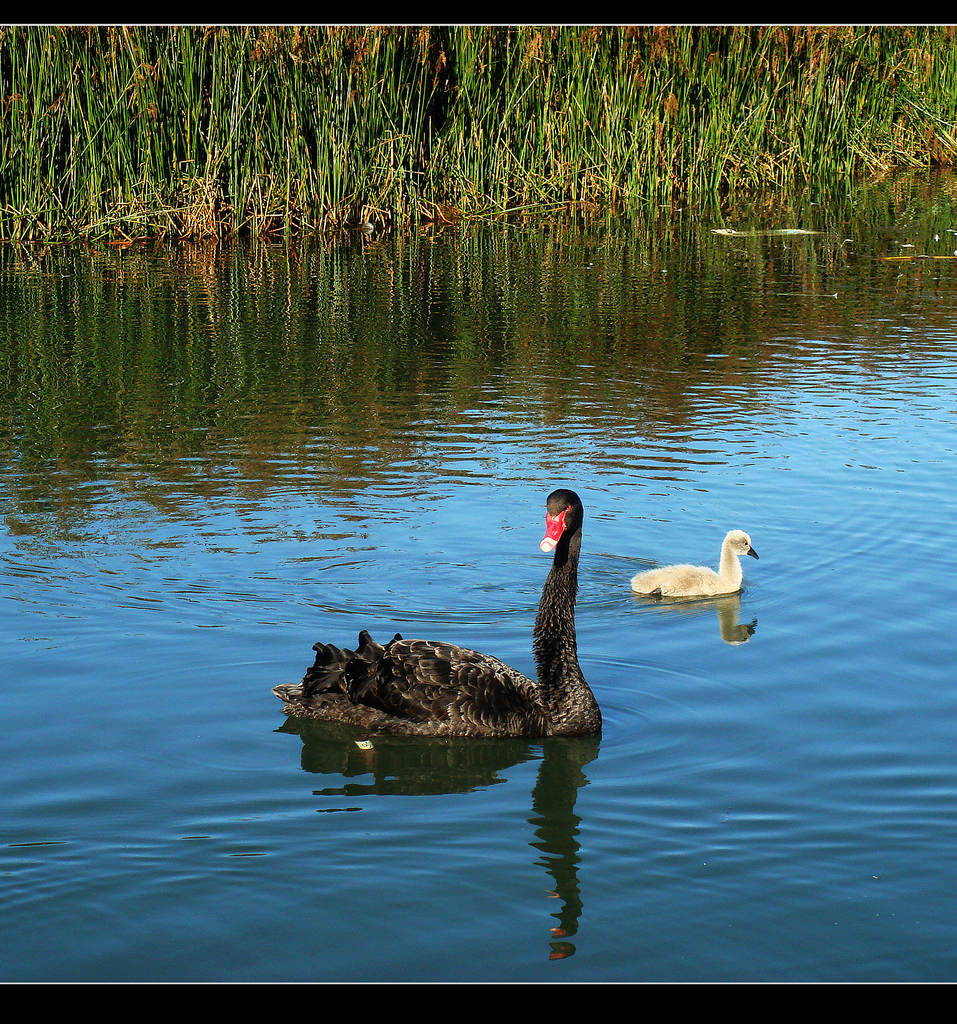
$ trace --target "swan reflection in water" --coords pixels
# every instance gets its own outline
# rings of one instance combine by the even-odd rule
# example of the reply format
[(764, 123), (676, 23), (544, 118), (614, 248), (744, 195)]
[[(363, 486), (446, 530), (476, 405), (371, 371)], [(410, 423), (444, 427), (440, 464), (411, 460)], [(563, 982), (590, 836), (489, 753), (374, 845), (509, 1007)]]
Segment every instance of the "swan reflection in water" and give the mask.
[(576, 932), (583, 907), (578, 878), (580, 817), (574, 812), (578, 789), (589, 782), (583, 767), (596, 758), (600, 744), (599, 736), (555, 737), (532, 740), (520, 738), (424, 738), (380, 736), (359, 740), (360, 732), (346, 724), (289, 717), (276, 731), (297, 734), (302, 739), (301, 767), (312, 774), (344, 777), (348, 781), (314, 790), (316, 796), (327, 797), (383, 795), (433, 795), (470, 792), (509, 781), (504, 775), (508, 769), (530, 760), (539, 759), (537, 778), (531, 794), (529, 821), (535, 832), (530, 845), (542, 853), (535, 863), (550, 875), (547, 892), (562, 902), (553, 914), (558, 923), (552, 927), (549, 959), (561, 959), (573, 955), (576, 949), (570, 939)]
[(717, 612), (719, 632), (721, 640), (730, 645), (740, 645), (748, 642), (757, 630), (757, 619), (753, 618), (748, 624), (740, 622), (741, 594), (735, 593), (718, 597), (670, 598), (632, 594), (637, 604), (653, 606), (664, 614), (671, 613), (693, 615), (705, 614), (712, 608)]

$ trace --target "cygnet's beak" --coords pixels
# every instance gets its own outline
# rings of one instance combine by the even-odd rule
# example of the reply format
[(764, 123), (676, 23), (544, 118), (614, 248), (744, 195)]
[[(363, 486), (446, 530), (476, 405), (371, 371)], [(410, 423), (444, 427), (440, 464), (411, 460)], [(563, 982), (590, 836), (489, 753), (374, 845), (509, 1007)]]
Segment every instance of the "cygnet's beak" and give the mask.
[(757, 559), (759, 558), (758, 554), (750, 545), (747, 554)]

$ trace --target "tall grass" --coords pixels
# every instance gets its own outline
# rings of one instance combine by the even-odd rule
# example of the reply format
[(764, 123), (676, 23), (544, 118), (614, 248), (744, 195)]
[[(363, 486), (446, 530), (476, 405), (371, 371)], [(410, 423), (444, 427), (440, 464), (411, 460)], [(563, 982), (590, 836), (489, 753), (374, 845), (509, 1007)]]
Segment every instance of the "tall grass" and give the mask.
[(899, 166), (951, 164), (957, 154), (957, 45), (953, 30), (945, 27), (358, 27), (32, 27), (0, 29), (0, 237), (11, 239), (298, 234), (356, 224), (406, 225), (420, 220), (480, 216), (585, 203), (629, 208), (676, 203), (715, 203), (767, 188), (785, 192), (809, 185), (834, 189)]

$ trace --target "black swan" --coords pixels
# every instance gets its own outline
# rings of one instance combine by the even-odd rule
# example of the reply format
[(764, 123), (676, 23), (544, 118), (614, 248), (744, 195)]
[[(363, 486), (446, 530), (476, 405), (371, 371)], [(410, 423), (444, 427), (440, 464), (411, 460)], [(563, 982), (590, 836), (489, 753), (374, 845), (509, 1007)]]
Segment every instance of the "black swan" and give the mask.
[(447, 643), (402, 638), (399, 633), (383, 647), (363, 629), (355, 652), (319, 642), (314, 647), (317, 659), (299, 684), (281, 684), (272, 689), (289, 715), (350, 723), (377, 733), (436, 736), (514, 736), (535, 737), (600, 733), (602, 720), (599, 706), (578, 665), (575, 618), (583, 507), (576, 492), (558, 488), (546, 498), (546, 534), (539, 547), (555, 556), (543, 588), (533, 633), (537, 683), (493, 657)]

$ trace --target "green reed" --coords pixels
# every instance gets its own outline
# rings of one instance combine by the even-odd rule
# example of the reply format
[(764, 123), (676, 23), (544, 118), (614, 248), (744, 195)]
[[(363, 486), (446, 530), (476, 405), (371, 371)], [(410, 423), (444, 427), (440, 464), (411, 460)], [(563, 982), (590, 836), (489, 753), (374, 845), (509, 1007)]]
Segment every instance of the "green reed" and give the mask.
[(805, 186), (833, 190), (901, 166), (950, 165), (957, 154), (957, 49), (952, 29), (941, 27), (395, 27), (32, 27), (0, 29), (0, 237), (8, 239), (130, 238), (314, 232), (358, 224), (393, 225), (581, 205), (632, 210), (677, 203), (715, 204), (760, 191), (792, 192)]

